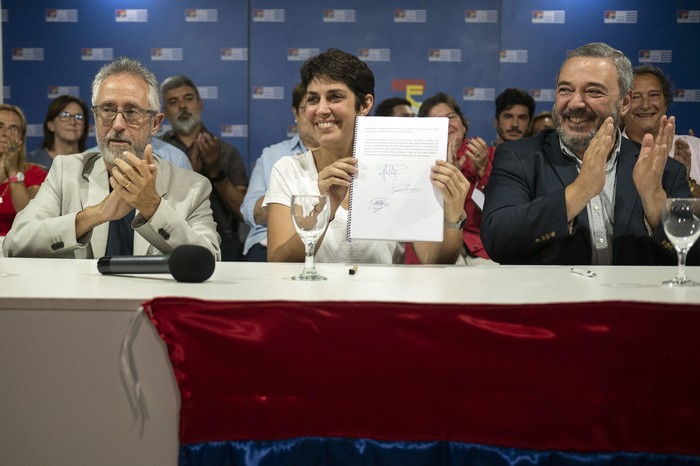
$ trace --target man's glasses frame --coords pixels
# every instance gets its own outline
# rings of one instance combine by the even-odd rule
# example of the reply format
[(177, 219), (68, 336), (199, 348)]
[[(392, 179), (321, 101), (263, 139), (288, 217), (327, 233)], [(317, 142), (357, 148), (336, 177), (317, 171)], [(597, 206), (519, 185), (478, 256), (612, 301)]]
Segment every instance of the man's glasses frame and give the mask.
[(140, 107), (131, 106), (120, 109), (114, 105), (106, 104), (101, 105), (96, 105), (91, 107), (97, 120), (98, 120), (103, 124), (111, 124), (116, 118), (118, 114), (121, 114), (126, 123), (133, 126), (137, 126), (142, 124), (146, 118), (155, 116), (158, 112), (153, 110), (138, 108)]

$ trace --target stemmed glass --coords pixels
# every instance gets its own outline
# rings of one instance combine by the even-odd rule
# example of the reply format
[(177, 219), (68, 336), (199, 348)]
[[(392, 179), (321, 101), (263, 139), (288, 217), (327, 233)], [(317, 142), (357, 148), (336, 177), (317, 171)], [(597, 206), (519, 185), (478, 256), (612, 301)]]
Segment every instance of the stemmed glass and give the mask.
[(678, 257), (678, 272), (674, 278), (663, 282), (663, 285), (674, 287), (679, 286), (687, 287), (700, 286), (699, 283), (688, 278), (685, 273), (686, 256), (691, 247), (700, 235), (700, 199), (686, 198), (670, 198), (665, 201), (662, 211), (662, 221), (666, 235), (677, 251)]
[(326, 230), (329, 222), (329, 216), (330, 202), (327, 195), (293, 195), (290, 208), (293, 222), (296, 230), (305, 246), (305, 263), (303, 272), (291, 278), (295, 280), (325, 280), (327, 278), (317, 273), (314, 262), (314, 258), (316, 243)]

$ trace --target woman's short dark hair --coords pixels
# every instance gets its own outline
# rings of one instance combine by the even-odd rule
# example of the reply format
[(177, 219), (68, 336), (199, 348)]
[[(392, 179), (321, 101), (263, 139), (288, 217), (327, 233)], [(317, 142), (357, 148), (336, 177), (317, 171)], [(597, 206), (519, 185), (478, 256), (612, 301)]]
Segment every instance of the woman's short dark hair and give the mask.
[(462, 112), (459, 106), (453, 97), (443, 92), (439, 92), (423, 101), (419, 109), (418, 114), (419, 117), (425, 117), (429, 116), (430, 110), (434, 107), (442, 103), (446, 104), (460, 119), (465, 128), (466, 133), (469, 129), (469, 124)]
[(48, 124), (56, 118), (70, 103), (77, 103), (81, 108), (84, 118), (82, 122), (83, 128), (83, 132), (78, 142), (78, 151), (83, 152), (86, 148), (86, 143), (89, 131), (89, 115), (87, 106), (80, 98), (70, 95), (61, 95), (56, 98), (49, 104), (43, 126), (44, 138), (40, 147), (48, 149), (53, 148), (55, 141), (55, 133), (49, 129)]
[(368, 95), (374, 96), (374, 89), (375, 81), (373, 73), (365, 63), (355, 56), (335, 48), (332, 48), (307, 60), (300, 70), (302, 87), (306, 90), (313, 80), (324, 77), (332, 81), (344, 83), (355, 94), (355, 110), (359, 111), (366, 101)]

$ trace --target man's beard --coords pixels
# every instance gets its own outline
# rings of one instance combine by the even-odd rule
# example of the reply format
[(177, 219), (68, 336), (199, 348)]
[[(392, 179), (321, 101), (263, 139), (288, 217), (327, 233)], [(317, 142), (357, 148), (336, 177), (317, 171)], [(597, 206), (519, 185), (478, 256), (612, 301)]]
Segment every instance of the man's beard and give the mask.
[[(559, 112), (553, 108), (553, 123), (557, 133), (563, 144), (577, 154), (583, 154), (598, 131), (608, 116), (612, 116), (615, 128), (619, 128), (621, 124), (621, 114), (619, 102), (613, 108), (610, 114), (602, 115), (598, 115), (593, 112), (587, 110), (567, 111)], [(588, 117), (595, 116), (595, 121), (593, 129), (585, 135), (571, 135), (567, 133), (563, 127), (562, 117)]]
[[(98, 144), (102, 156), (107, 164), (114, 165), (117, 159), (123, 159), (123, 155), (125, 151), (131, 152), (139, 158), (143, 160), (145, 149), (149, 142), (148, 138), (141, 140), (133, 140), (127, 136), (125, 132), (120, 134), (113, 130), (112, 130), (100, 140), (98, 140)], [(126, 148), (116, 148), (110, 147), (110, 141), (114, 141), (127, 142), (130, 147)]]
[(176, 118), (171, 121), (171, 126), (176, 133), (183, 135), (188, 135), (192, 133), (195, 128), (196, 128), (200, 121), (199, 117), (195, 115), (189, 114), (183, 112), (178, 114)]

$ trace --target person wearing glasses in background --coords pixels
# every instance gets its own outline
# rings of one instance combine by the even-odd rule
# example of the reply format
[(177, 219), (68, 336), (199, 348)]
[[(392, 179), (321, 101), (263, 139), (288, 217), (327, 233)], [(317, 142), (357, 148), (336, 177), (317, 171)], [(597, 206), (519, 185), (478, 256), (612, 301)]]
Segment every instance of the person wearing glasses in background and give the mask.
[(194, 244), (206, 247), (220, 260), (219, 240), (209, 201), (211, 186), (208, 180), (193, 171), (180, 169), (154, 155), (148, 138), (155, 134), (164, 116), (160, 113), (159, 86), (154, 74), (138, 61), (128, 58), (120, 58), (100, 68), (92, 84), (92, 108), (95, 118), (97, 140), (100, 152), (86, 152), (55, 158), (45, 182), (34, 200), (17, 217), (3, 244), (5, 256), (84, 258), (98, 258), (105, 255), (151, 255), (168, 254), (181, 244)]
[(43, 166), (47, 171), (51, 166), (54, 158), (58, 155), (79, 153), (85, 151), (89, 125), (88, 120), (88, 109), (85, 103), (79, 98), (69, 95), (60, 95), (49, 104), (43, 126), (44, 138), (39, 148), (32, 151), (27, 155), (27, 161)]
[(0, 242), (8, 232), (17, 213), (26, 207), (30, 200), (35, 197), (40, 186), (46, 177), (46, 172), (39, 166), (25, 162), (25, 152), (26, 120), (21, 109), (15, 106), (6, 104), (0, 104)]

